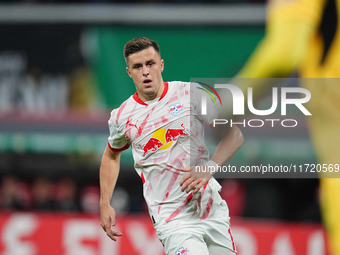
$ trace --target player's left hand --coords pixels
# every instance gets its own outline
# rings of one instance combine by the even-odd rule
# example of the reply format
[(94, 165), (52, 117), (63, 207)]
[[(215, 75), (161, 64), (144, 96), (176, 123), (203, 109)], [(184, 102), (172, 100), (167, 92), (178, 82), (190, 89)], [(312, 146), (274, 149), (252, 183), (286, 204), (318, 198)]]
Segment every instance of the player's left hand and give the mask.
[(190, 168), (183, 168), (185, 169), (181, 169), (181, 171), (188, 172), (182, 179), (180, 182), (181, 190), (182, 192), (186, 191), (186, 193), (189, 193), (190, 191), (194, 191), (191, 193), (195, 194), (208, 182), (211, 177), (210, 175), (205, 177), (193, 177), (191, 171), (193, 170)]

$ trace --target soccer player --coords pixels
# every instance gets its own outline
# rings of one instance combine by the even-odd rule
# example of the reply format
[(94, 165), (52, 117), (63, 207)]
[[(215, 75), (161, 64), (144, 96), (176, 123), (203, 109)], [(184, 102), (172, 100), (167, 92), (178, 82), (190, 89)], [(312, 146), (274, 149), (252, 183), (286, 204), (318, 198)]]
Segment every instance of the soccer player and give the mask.
[[(201, 115), (199, 99), (203, 91), (198, 88), (199, 84), (192, 84), (184, 82), (164, 82), (162, 76), (165, 62), (161, 58), (159, 46), (156, 42), (144, 37), (128, 41), (124, 48), (124, 54), (127, 66), (127, 72), (134, 82), (137, 92), (126, 100), (120, 107), (112, 111), (109, 121), (110, 134), (108, 140), (108, 144), (102, 158), (100, 170), (100, 180), (101, 198), (100, 202), (101, 220), (101, 225), (109, 237), (115, 241), (123, 234), (114, 229), (116, 222), (115, 210), (110, 205), (110, 200), (118, 177), (121, 151), (131, 146), (135, 165), (135, 169), (142, 180), (144, 197), (148, 206), (149, 213), (159, 238), (163, 244), (166, 254), (198, 255), (215, 254), (236, 254), (236, 249), (231, 232), (227, 204), (219, 195), (220, 186), (211, 173), (207, 175), (194, 174), (190, 167), (197, 166), (206, 166), (215, 167), (225, 164), (239, 148), (243, 142), (242, 132), (236, 127), (231, 128), (220, 142), (213, 156), (209, 160), (209, 155), (204, 142), (204, 123), (212, 124), (212, 115)], [(215, 105), (208, 100), (208, 104)]]
[[(270, 0), (269, 5), (265, 37), (256, 49), (237, 76), (244, 78), (269, 78), (283, 77), (297, 70), (301, 78), (340, 78), (340, 0), (296, 0), (292, 1), (278, 0)], [(313, 115), (309, 120), (309, 126), (311, 138), (319, 163), (327, 165), (340, 164), (340, 138), (339, 134), (340, 120), (340, 87), (337, 79), (323, 79), (321, 84), (320, 79), (303, 80), (301, 85), (310, 90), (313, 99), (308, 105)], [(332, 255), (340, 255), (340, 222), (338, 218), (340, 211), (340, 179), (331, 173), (321, 175), (320, 184), (322, 217), (328, 232)], [(261, 93), (263, 87), (259, 87)]]

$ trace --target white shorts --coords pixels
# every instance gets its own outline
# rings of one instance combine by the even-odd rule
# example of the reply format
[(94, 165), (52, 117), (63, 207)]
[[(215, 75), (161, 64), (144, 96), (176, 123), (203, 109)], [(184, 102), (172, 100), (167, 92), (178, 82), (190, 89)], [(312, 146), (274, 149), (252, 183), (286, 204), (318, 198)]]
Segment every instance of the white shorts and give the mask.
[(164, 246), (165, 251), (167, 255), (236, 255), (236, 249), (230, 228), (230, 224), (228, 214), (228, 209), (225, 200), (214, 206), (214, 210), (209, 217), (203, 220), (194, 220), (191, 222), (187, 222), (179, 224), (173, 224), (173, 226), (164, 233), (157, 231), (159, 237)]

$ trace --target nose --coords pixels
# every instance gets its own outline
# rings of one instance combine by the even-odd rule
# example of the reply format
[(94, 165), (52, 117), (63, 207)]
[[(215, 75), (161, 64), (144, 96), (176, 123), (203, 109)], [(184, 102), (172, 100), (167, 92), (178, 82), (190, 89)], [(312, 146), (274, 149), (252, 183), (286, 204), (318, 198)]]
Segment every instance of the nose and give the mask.
[(149, 75), (149, 68), (145, 65), (143, 65), (143, 75), (145, 76)]

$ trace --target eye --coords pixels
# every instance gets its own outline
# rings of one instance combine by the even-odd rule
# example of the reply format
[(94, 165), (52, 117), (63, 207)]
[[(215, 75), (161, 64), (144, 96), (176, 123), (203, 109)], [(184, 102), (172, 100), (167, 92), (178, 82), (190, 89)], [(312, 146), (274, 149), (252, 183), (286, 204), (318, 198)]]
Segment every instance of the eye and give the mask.
[(133, 69), (138, 69), (142, 67), (142, 65), (138, 64), (137, 64), (133, 66)]

